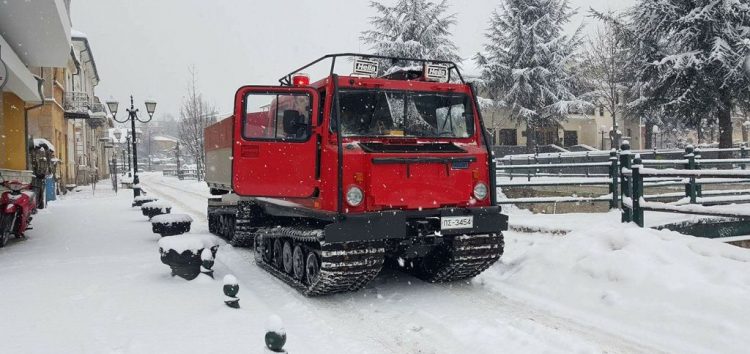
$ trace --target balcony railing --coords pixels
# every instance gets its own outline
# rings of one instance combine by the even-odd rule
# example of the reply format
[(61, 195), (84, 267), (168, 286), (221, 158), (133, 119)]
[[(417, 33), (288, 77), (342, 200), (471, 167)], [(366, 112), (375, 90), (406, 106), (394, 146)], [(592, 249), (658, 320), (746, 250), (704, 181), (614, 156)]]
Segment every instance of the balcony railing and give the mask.
[(63, 106), (66, 113), (75, 114), (86, 115), (87, 117), (91, 104), (90, 96), (84, 92), (66, 92)]
[(99, 100), (85, 92), (65, 92), (64, 108), (66, 118), (73, 119), (84, 119), (89, 120), (89, 123), (99, 126), (106, 122), (106, 109), (104, 104), (97, 102)]

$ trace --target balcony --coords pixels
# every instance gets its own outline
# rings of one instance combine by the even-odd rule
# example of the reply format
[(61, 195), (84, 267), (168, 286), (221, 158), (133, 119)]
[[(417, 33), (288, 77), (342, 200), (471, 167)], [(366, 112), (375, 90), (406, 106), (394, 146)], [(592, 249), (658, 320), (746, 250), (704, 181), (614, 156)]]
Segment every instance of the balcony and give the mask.
[(65, 111), (65, 117), (69, 119), (88, 119), (90, 111), (91, 103), (90, 96), (84, 92), (65, 92), (63, 107)]
[(98, 98), (90, 96), (84, 92), (66, 92), (63, 106), (65, 111), (65, 118), (70, 119), (85, 119), (92, 128), (96, 128), (104, 125), (107, 121), (107, 115), (105, 105), (98, 102)]

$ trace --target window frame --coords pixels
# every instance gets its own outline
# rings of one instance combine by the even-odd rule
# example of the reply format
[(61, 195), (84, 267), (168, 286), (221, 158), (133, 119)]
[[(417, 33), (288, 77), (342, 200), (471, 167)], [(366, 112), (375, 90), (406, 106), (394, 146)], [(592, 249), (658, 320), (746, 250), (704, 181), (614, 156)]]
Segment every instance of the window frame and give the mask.
[[(467, 125), (467, 131), (468, 135), (464, 137), (452, 136), (412, 136), (408, 135), (402, 136), (374, 135), (346, 135), (342, 133), (342, 138), (347, 139), (355, 138), (356, 139), (366, 139), (370, 138), (379, 139), (383, 138), (396, 139), (455, 139), (459, 140), (474, 139), (477, 132), (477, 123), (476, 118), (478, 115), (475, 109), (473, 101), (470, 94), (462, 92), (446, 92), (440, 91), (418, 90), (389, 89), (375, 88), (361, 88), (347, 87), (345, 88), (340, 88), (336, 94), (340, 95), (349, 92), (392, 92), (404, 94), (405, 102), (408, 96), (415, 94), (428, 94), (432, 93), (449, 96), (464, 97), (466, 108), (464, 112), (470, 112), (472, 116), (471, 123), (471, 130)], [(336, 133), (335, 121), (330, 126), (330, 133)], [(340, 120), (340, 114), (335, 118)]]
[[(310, 141), (313, 135), (313, 127), (314, 119), (313, 114), (315, 111), (314, 105), (318, 104), (315, 99), (316, 98), (311, 89), (304, 92), (281, 92), (274, 90), (256, 91), (252, 91), (245, 93), (242, 99), (242, 115), (240, 129), (240, 135), (244, 141), (272, 142), (293, 143), (304, 143)], [(305, 96), (309, 98), (308, 122), (306, 132), (306, 137), (303, 139), (294, 139), (274, 137), (270, 138), (252, 137), (248, 137), (245, 130), (248, 112), (247, 111), (248, 98), (250, 95), (265, 96), (276, 96), (277, 101), (279, 96)], [(278, 125), (278, 103), (277, 106), (277, 112), (274, 113), (274, 135), (277, 135)]]

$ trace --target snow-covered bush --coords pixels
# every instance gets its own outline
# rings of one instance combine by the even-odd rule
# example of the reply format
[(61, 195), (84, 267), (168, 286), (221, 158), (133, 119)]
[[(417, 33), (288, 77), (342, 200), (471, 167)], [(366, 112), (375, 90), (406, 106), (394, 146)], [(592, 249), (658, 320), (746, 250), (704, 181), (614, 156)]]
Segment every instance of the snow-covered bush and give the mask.
[(215, 257), (216, 252), (218, 248), (218, 241), (216, 237), (211, 235), (187, 235), (183, 236), (170, 236), (161, 238), (158, 243), (162, 263), (170, 266), (172, 270), (172, 276), (177, 275), (187, 280), (191, 280), (198, 276), (203, 262), (202, 255), (203, 251), (207, 250), (211, 253), (211, 257)]
[(170, 214), (172, 206), (168, 202), (160, 201), (156, 201), (148, 202), (141, 205), (143, 215), (152, 218), (155, 216), (163, 214)]
[(151, 217), (152, 231), (163, 236), (170, 236), (182, 234), (190, 231), (191, 225), (193, 220), (189, 215), (183, 214), (164, 214)]
[(134, 198), (132, 205), (134, 207), (139, 207), (146, 203), (155, 201), (159, 200), (157, 198), (150, 196), (139, 196)]

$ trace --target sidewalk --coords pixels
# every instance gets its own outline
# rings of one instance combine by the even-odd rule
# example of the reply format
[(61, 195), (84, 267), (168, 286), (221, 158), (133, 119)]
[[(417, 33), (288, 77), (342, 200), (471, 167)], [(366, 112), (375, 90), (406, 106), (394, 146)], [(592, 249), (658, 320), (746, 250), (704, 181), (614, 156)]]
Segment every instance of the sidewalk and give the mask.
[[(179, 278), (171, 278), (168, 267), (161, 264), (156, 242), (159, 237), (151, 232), (150, 224), (137, 208), (130, 208), (132, 190), (121, 190), (116, 196), (107, 180), (98, 184), (94, 195), (89, 187), (65, 196), (37, 214), (27, 239), (11, 242), (0, 251), (0, 318), (0, 341), (3, 353), (97, 353), (120, 352), (140, 353), (195, 352), (230, 352), (242, 348), (263, 348), (263, 317), (244, 309), (235, 312), (224, 305), (221, 280), (199, 279), (189, 283)], [(227, 272), (218, 265), (217, 276)], [(234, 329), (221, 328), (218, 324), (231, 325)]]

